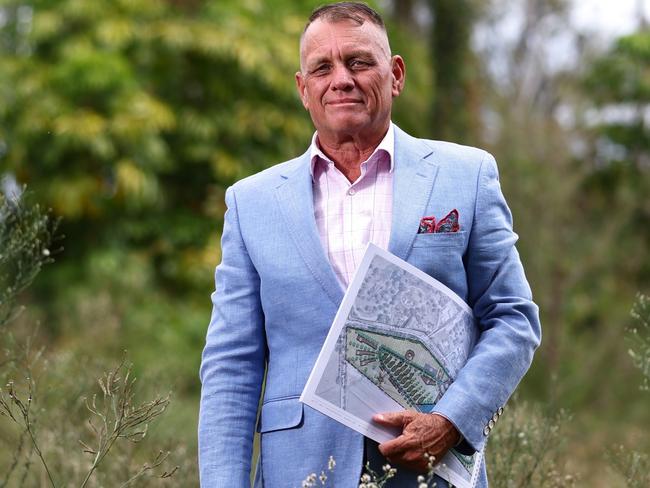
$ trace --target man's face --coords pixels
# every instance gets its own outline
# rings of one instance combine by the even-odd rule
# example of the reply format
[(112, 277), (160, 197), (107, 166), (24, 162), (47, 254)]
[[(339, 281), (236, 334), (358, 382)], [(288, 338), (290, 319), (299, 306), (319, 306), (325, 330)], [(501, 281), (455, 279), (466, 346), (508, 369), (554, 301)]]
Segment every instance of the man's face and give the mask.
[(309, 112), (320, 137), (368, 136), (373, 137), (382, 134), (386, 129), (391, 113), (392, 99), (400, 94), (403, 87), (405, 70), (402, 58), (398, 56), (390, 57), (390, 49), (385, 32), (369, 21), (359, 25), (352, 21), (328, 22), (318, 19), (309, 26), (303, 37), (301, 45), (301, 70), (296, 75), (297, 87), (304, 106)]

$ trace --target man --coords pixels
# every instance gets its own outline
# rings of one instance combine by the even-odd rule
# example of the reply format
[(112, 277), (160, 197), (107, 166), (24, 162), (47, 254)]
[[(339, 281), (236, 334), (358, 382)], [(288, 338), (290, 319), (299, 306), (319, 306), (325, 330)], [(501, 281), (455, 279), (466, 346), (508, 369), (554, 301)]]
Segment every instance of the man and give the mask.
[[(202, 391), (199, 433), (201, 485), (207, 488), (248, 486), (258, 402), (264, 378), (265, 388), (258, 428), (261, 433), (256, 486), (297, 487), (308, 474), (323, 469), (331, 455), (337, 466), (329, 475), (329, 487), (357, 487), (364, 462), (387, 459), (398, 468), (398, 479), (389, 486), (413, 486), (418, 473), (426, 469), (425, 453), (439, 458), (454, 445), (470, 454), (482, 448), (505, 403), (530, 364), (541, 335), (537, 314), (514, 244), (510, 213), (501, 193), (494, 159), (482, 150), (446, 143), (415, 139), (390, 123), (392, 100), (402, 92), (405, 78), (405, 61), (391, 52), (384, 24), (378, 14), (363, 4), (347, 2), (321, 7), (312, 14), (300, 42), (300, 70), (296, 75), (297, 90), (317, 130), (306, 154), (238, 182), (225, 193), (227, 206), (222, 241), (222, 262), (217, 268), (213, 310), (201, 367)], [(408, 412), (379, 414), (374, 421), (403, 428), (401, 436), (380, 446), (297, 401), (367, 241), (379, 245), (445, 283), (472, 307), (481, 335), (466, 364), (431, 414)], [(455, 222), (443, 229), (450, 232), (418, 232), (425, 216)], [(484, 466), (478, 486), (488, 486)], [(438, 488), (447, 485), (437, 478)]]

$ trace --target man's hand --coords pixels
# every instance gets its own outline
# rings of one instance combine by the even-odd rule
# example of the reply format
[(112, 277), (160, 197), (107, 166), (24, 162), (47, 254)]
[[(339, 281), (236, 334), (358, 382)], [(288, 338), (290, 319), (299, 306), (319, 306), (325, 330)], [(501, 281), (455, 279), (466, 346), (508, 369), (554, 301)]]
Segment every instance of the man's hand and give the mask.
[(396, 438), (379, 445), (380, 453), (386, 457), (388, 461), (419, 472), (428, 472), (428, 461), (425, 457), (425, 452), (436, 459), (434, 463), (440, 460), (450, 448), (454, 447), (460, 439), (460, 434), (453, 424), (443, 416), (436, 414), (428, 414), (409, 411), (379, 414), (373, 416), (373, 421), (382, 425), (402, 428), (402, 434)]

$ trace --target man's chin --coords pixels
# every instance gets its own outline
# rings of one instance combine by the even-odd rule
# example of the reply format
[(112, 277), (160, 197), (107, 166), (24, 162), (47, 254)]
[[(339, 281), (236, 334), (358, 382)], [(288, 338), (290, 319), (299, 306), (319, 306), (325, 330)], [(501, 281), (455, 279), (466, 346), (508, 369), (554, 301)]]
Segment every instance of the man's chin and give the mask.
[(354, 116), (342, 117), (338, 117), (327, 124), (327, 131), (334, 133), (359, 133), (368, 128), (371, 125), (366, 117)]

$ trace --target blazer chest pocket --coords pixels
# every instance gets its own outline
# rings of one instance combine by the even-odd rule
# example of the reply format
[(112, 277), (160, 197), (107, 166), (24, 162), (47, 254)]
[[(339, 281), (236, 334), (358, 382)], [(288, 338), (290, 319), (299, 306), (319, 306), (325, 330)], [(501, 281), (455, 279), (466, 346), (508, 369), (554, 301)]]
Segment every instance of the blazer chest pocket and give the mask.
[(414, 248), (429, 247), (449, 247), (460, 246), (464, 244), (466, 235), (466, 231), (457, 231), (459, 232), (439, 233), (425, 233), (417, 234), (414, 240), (413, 245)]
[(285, 398), (274, 400), (270, 400), (262, 404), (260, 419), (258, 425), (258, 432), (265, 433), (293, 428), (298, 426), (302, 423), (303, 415), (303, 404), (295, 397)]

